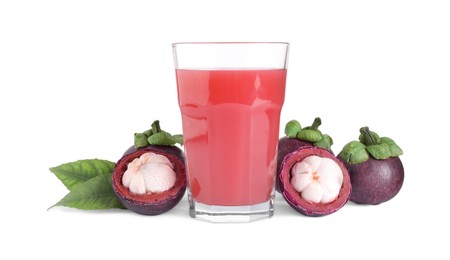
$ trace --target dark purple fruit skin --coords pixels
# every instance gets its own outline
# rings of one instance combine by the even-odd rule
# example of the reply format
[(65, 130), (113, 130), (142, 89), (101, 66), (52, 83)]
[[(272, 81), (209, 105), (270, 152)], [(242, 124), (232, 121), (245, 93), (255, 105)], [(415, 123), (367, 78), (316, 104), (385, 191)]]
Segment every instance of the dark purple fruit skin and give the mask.
[[(136, 149), (132, 146), (125, 152), (123, 156), (116, 164), (112, 178), (113, 178), (112, 183), (114, 191), (121, 202), (126, 208), (137, 213), (145, 215), (156, 215), (164, 213), (170, 210), (177, 205), (184, 195), (186, 190), (187, 183), (186, 178), (184, 154), (183, 154), (182, 150), (174, 146), (155, 146), (151, 145), (147, 147)], [(168, 191), (161, 193), (161, 195), (156, 195), (157, 199), (152, 198), (150, 201), (144, 197), (137, 195), (132, 195), (122, 184), (121, 179), (128, 164), (134, 159), (147, 152), (154, 152), (166, 156), (174, 165), (177, 176), (177, 180), (174, 186)]]
[(388, 201), (397, 195), (403, 185), (404, 177), (404, 169), (401, 161), (399, 157), (393, 157), (382, 160), (370, 158), (365, 162), (357, 164), (350, 164), (341, 159), (343, 161), (349, 172), (352, 186), (352, 192), (349, 200), (358, 204), (369, 204), (376, 205)]
[(295, 138), (292, 138), (284, 137), (280, 139), (279, 140), (278, 144), (277, 165), (276, 187), (277, 192), (281, 192), (280, 187), (279, 177), (281, 170), (282, 163), (285, 156), (295, 151), (301, 147), (306, 147), (306, 146), (310, 147), (314, 146), (309, 142), (303, 141), (299, 139)]
[[(280, 183), (280, 192), (288, 204), (294, 209), (300, 213), (307, 216), (316, 217), (328, 215), (337, 211), (345, 205), (349, 199), (350, 195), (352, 191), (352, 187), (348, 171), (343, 163), (339, 159), (334, 156), (334, 154), (327, 150), (319, 147), (309, 146), (303, 146), (285, 156), (282, 162), (282, 167), (281, 172), (277, 179)], [(293, 188), (290, 183), (290, 173), (293, 166), (298, 162), (311, 155), (315, 155), (324, 158), (328, 158), (334, 160), (340, 167), (343, 173), (343, 183), (338, 198), (334, 201), (328, 204), (312, 203), (306, 202)]]
[(176, 206), (182, 198), (185, 192), (185, 188), (184, 190), (181, 194), (181, 196), (176, 196), (163, 202), (156, 204), (148, 204), (144, 202), (134, 201), (129, 200), (126, 198), (122, 196), (118, 196), (118, 197), (121, 202), (127, 209), (142, 215), (158, 215), (166, 212), (170, 210)]

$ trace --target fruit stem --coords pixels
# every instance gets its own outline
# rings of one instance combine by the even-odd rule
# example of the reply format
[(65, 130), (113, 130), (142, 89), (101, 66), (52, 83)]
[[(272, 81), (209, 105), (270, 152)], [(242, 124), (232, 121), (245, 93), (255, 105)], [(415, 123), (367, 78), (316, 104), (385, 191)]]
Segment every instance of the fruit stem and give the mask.
[(151, 125), (152, 129), (152, 133), (154, 134), (159, 133), (161, 132), (160, 123), (159, 125), (159, 120), (155, 120)]
[(321, 124), (322, 123), (320, 117), (316, 117), (314, 120), (313, 124), (311, 125), (311, 129), (315, 130), (319, 129), (318, 128)]
[(374, 145), (378, 145), (377, 140), (372, 134), (368, 127), (366, 126), (367, 127), (362, 127), (359, 132), (367, 138), (365, 139), (367, 143), (366, 144), (367, 146)]

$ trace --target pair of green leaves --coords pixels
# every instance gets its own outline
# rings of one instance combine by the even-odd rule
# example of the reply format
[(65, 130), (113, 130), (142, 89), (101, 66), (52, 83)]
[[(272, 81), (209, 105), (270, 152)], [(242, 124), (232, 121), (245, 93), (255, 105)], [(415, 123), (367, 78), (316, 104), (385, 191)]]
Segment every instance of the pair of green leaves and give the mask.
[(116, 208), (124, 208), (114, 192), (112, 185), (112, 173), (114, 169), (115, 163), (106, 160), (94, 159), (89, 160), (81, 160), (74, 162), (63, 164), (59, 166), (50, 168), (50, 171), (56, 175), (70, 192), (52, 207), (57, 206), (63, 206), (87, 210), (92, 210)]
[(387, 137), (379, 137), (379, 135), (372, 131), (370, 131), (368, 127), (361, 127), (360, 132), (359, 141), (352, 141), (345, 145), (339, 156), (347, 162), (351, 164), (355, 164), (364, 162), (368, 160), (369, 156), (371, 156), (376, 159), (381, 160), (386, 159), (390, 157), (396, 157), (402, 155), (403, 153), (402, 149), (391, 139)]
[(321, 124), (321, 120), (318, 116), (314, 121), (312, 125), (307, 127), (302, 128), (300, 124), (297, 120), (292, 120), (287, 123), (285, 127), (285, 133), (287, 137), (292, 138), (297, 138), (303, 141), (309, 142), (313, 144), (313, 145), (317, 147), (321, 147), (331, 151), (331, 146), (333, 142), (332, 138), (326, 134), (322, 134), (318, 128)]
[(179, 134), (175, 135), (171, 135), (171, 134), (165, 131), (161, 130), (159, 120), (157, 120), (152, 123), (151, 128), (141, 133), (134, 133), (134, 143), (136, 149), (146, 147), (149, 145), (169, 145), (169, 146), (177, 144), (183, 145), (183, 136)]

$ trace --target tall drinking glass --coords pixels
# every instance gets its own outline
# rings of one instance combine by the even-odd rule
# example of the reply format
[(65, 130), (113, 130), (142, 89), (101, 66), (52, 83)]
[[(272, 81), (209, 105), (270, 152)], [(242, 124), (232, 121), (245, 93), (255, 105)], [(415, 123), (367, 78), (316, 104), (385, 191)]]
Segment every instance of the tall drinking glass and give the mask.
[(205, 43), (174, 43), (173, 48), (177, 81), (179, 106), (181, 111), (188, 178), (188, 192), (190, 207), (190, 215), (194, 218), (215, 222), (247, 222), (272, 216), (277, 158), (277, 145), (279, 134), (279, 118), (284, 99), (289, 44), (280, 42), (207, 42)]

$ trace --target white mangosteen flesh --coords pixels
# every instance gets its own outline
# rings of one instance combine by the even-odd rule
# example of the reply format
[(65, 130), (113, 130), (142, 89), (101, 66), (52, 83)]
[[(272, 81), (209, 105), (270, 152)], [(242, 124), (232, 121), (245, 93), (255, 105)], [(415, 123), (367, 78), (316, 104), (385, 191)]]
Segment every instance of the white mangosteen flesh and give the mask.
[(337, 163), (331, 159), (317, 156), (310, 156), (301, 161), (296, 163), (291, 171), (291, 184), (304, 200), (311, 203), (329, 203), (335, 200), (338, 196), (343, 183), (343, 174), (341, 169)]
[(176, 181), (176, 175), (173, 165), (168, 158), (162, 155), (150, 152), (148, 152), (143, 154), (129, 163), (127, 169), (124, 173), (122, 179), (122, 183), (131, 193), (143, 195), (149, 193), (158, 193), (166, 191), (173, 187)]

